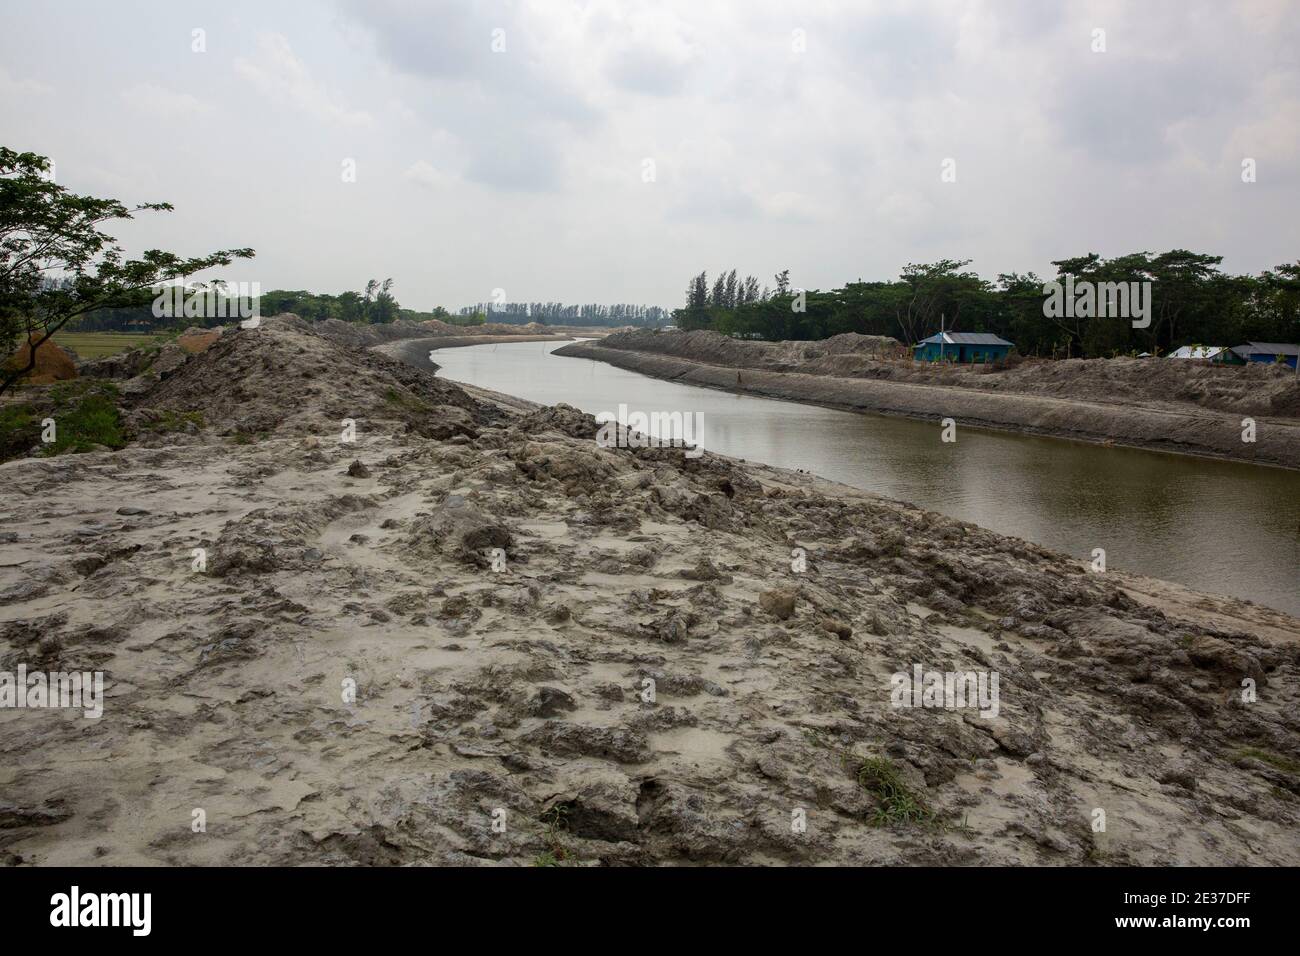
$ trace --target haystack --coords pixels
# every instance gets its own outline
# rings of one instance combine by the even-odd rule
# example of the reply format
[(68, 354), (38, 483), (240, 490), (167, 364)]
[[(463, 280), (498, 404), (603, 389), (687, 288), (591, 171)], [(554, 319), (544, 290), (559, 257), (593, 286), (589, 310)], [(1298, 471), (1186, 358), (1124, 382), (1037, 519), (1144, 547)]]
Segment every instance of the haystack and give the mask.
[[(36, 364), (25, 380), (28, 384), (46, 384), (76, 378), (78, 374), (75, 362), (69, 353), (57, 345), (52, 339), (39, 344), (36, 349)], [(40, 336), (34, 333), (10, 358), (5, 365), (6, 370), (26, 367), (30, 359), (32, 343), (39, 341)]]

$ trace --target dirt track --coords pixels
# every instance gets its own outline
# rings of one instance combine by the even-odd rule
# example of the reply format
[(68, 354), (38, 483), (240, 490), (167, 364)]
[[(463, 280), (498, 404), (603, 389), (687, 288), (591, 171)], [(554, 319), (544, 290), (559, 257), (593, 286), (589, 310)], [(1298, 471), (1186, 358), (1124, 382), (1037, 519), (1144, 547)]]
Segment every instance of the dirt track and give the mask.
[[(1300, 418), (1251, 414), (1256, 424), (1255, 443), (1243, 442), (1243, 413), (1206, 407), (1187, 402), (1121, 399), (1105, 401), (975, 387), (968, 383), (991, 377), (974, 371), (935, 369), (936, 374), (963, 384), (934, 384), (829, 374), (817, 365), (819, 373), (709, 364), (649, 349), (656, 339), (671, 341), (678, 336), (635, 334), (611, 336), (601, 343), (577, 342), (555, 350), (554, 355), (594, 359), (644, 374), (689, 384), (850, 410), (934, 420), (952, 416), (959, 424), (1296, 468), (1300, 468)], [(836, 362), (834, 356), (817, 356), (811, 362)], [(726, 354), (709, 356), (714, 361), (736, 361)], [(780, 368), (793, 369), (801, 366), (783, 363)], [(1040, 380), (1046, 374), (1032, 371)]]

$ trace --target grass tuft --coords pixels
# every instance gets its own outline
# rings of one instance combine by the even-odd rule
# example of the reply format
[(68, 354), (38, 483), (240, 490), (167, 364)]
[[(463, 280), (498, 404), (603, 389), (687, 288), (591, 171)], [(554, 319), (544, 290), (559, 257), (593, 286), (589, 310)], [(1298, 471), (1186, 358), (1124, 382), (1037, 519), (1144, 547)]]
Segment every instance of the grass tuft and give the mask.
[(1296, 776), (1300, 776), (1300, 761), (1266, 750), (1248, 747), (1238, 750), (1239, 756), (1255, 759), (1285, 773)]
[(110, 382), (91, 380), (76, 380), (54, 384), (49, 390), (48, 397), (51, 407), (41, 414), (42, 420), (47, 417), (55, 420), (55, 441), (41, 445), (41, 454), (45, 456), (92, 451), (97, 445), (117, 450), (127, 444), (117, 403), (118, 388)]
[(879, 827), (900, 824), (918, 824), (929, 825), (936, 822), (936, 815), (919, 796), (911, 792), (892, 762), (886, 757), (865, 757), (857, 766), (856, 774), (859, 784), (877, 799), (878, 806), (868, 819), (870, 825)]

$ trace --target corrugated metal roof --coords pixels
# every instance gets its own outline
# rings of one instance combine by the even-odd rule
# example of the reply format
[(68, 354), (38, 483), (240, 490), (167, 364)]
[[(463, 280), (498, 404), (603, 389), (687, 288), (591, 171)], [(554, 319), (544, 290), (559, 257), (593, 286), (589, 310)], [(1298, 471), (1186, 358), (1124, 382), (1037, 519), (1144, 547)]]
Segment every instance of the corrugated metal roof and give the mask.
[[(975, 333), (943, 332), (942, 337), (942, 344), (961, 345), (994, 345), (1010, 347), (1014, 344), (994, 334), (988, 333)], [(940, 333), (922, 340), (919, 344), (940, 344)]]
[(1300, 345), (1283, 343), (1266, 343), (1252, 342), (1248, 344), (1252, 353), (1295, 355), (1300, 354)]
[(1300, 355), (1300, 345), (1280, 343), (1270, 343), (1251, 342), (1235, 347), (1231, 350), (1244, 357), (1252, 354), (1281, 355)]
[(1182, 346), (1169, 354), (1165, 358), (1198, 359), (1211, 359), (1228, 349), (1223, 346)]

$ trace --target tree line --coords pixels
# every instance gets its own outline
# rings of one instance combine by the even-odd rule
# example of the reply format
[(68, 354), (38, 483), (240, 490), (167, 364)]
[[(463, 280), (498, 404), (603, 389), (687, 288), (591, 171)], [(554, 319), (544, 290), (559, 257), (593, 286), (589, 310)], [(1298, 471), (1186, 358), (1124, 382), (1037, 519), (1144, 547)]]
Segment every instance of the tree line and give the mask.
[(531, 323), (588, 326), (630, 326), (653, 327), (665, 324), (670, 318), (670, 310), (661, 307), (622, 303), (573, 305), (556, 302), (495, 302), (481, 303), (460, 309), (461, 315), (485, 314), (488, 321), (506, 324), (526, 324)]
[[(257, 301), (257, 315), (268, 316), (291, 312), (310, 322), (333, 319), (360, 324), (380, 324), (398, 320), (417, 322), (435, 319), (458, 325), (483, 324), (483, 315), (453, 315), (440, 306), (427, 311), (402, 308), (393, 291), (394, 279), (388, 278), (384, 280), (370, 279), (362, 291), (346, 291), (336, 295), (299, 290), (275, 290), (261, 293)], [(159, 329), (194, 326), (208, 327), (227, 323), (233, 309), (216, 309), (217, 315), (208, 317), (176, 315), (158, 317), (154, 313), (151, 300), (142, 300), (137, 305), (99, 309), (80, 317), (72, 326), (80, 331), (151, 331)]]
[(54, 181), (48, 157), (0, 146), (0, 343), (24, 344), (26, 356), (8, 361), (0, 371), (0, 395), (7, 392), (36, 367), (41, 348), (57, 331), (95, 312), (110, 309), (149, 309), (152, 287), (254, 256), (253, 248), (227, 249), (189, 258), (165, 250), (149, 249), (131, 259), (108, 229), (143, 213), (171, 211), (173, 207), (165, 202), (147, 202), (129, 206), (117, 200), (76, 194)]
[(944, 328), (964, 332), (991, 332), (1013, 341), (1021, 354), (1051, 357), (1101, 357), (1144, 352), (1161, 353), (1184, 344), (1235, 345), (1247, 341), (1300, 342), (1300, 262), (1280, 265), (1257, 275), (1227, 275), (1219, 269), (1222, 257), (1173, 249), (1157, 255), (1141, 252), (1106, 259), (1094, 253), (1052, 262), (1057, 274), (1050, 280), (1082, 288), (1117, 283), (1150, 283), (1150, 325), (1135, 329), (1129, 318), (1046, 308), (1045, 281), (1033, 273), (1001, 273), (993, 283), (967, 269), (971, 260), (943, 259), (933, 263), (909, 263), (894, 280), (852, 282), (828, 291), (792, 287), (788, 269), (775, 276), (776, 289), (761, 288), (752, 275), (738, 280), (736, 270), (724, 271), (710, 284), (705, 271), (689, 279), (685, 307), (673, 312), (674, 323), (684, 329), (710, 329), (726, 334), (777, 340), (815, 340), (846, 332), (892, 336), (910, 345)]

